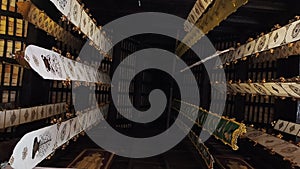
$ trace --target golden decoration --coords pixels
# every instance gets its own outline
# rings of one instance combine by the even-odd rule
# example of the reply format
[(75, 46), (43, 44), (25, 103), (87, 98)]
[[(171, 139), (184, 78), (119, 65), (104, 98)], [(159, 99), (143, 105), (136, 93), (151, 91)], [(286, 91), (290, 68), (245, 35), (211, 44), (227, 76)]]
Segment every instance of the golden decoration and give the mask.
[(283, 135), (282, 134), (278, 134), (277, 136), (276, 134), (276, 137), (282, 139), (283, 137)]
[[(195, 107), (204, 112), (208, 114), (209, 114), (220, 117), (221, 118), (228, 121), (229, 122), (237, 124), (240, 127), (234, 131), (233, 132), (231, 138), (231, 142), (229, 143), (223, 139), (218, 137), (218, 136), (213, 133), (209, 133), (212, 135), (214, 135), (215, 138), (221, 141), (226, 145), (228, 145), (234, 150), (238, 150), (237, 141), (239, 137), (243, 135), (247, 132), (245, 124), (236, 122), (235, 119), (230, 119), (227, 117), (221, 116), (217, 114), (213, 113), (195, 105), (193, 105), (189, 103), (175, 99), (174, 101)], [(172, 108), (180, 113), (186, 117), (191, 120), (189, 117), (176, 108), (172, 107)], [(197, 123), (195, 124), (204, 130), (206, 130), (198, 123)]]
[[(56, 23), (48, 16), (41, 10), (36, 7), (31, 1), (26, 1), (24, 2), (17, 2), (18, 9), (17, 12), (21, 14), (25, 20), (26, 20), (34, 25), (35, 25), (35, 27), (45, 31), (48, 34), (56, 38), (57, 40), (62, 42), (67, 45), (73, 47), (71, 48), (76, 49), (81, 46), (81, 42), (74, 37), (71, 33), (65, 30)], [(47, 21), (52, 24), (52, 30), (49, 30), (49, 26), (44, 26), (44, 24), (39, 22), (42, 22)], [(35, 16), (39, 16), (41, 15), (43, 20), (39, 21), (39, 17), (35, 17)], [(55, 31), (55, 27), (60, 28), (56, 30)], [(63, 36), (57, 36), (59, 35), (65, 35)], [(65, 39), (70, 39), (68, 40)]]
[[(217, 26), (231, 14), (235, 12), (240, 7), (248, 2), (248, 0), (235, 0), (230, 3), (227, 2), (222, 0), (216, 0), (214, 4), (212, 6), (202, 17), (202, 18), (197, 21), (195, 25), (197, 27), (202, 31), (202, 33), (198, 32), (198, 30), (194, 28), (183, 38), (182, 43), (179, 44), (176, 49), (176, 53), (178, 56), (182, 56), (185, 52), (207, 33), (212, 30)], [(183, 45), (186, 44), (188, 45)]]

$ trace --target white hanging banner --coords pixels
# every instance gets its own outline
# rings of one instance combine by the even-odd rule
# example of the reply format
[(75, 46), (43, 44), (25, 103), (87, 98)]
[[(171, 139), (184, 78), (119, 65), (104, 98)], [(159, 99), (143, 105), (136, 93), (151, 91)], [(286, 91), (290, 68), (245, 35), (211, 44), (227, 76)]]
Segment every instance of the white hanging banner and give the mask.
[(90, 19), (89, 26), (89, 31), (88, 36), (90, 40), (94, 42), (94, 38), (93, 38), (96, 31), (96, 29), (98, 29), (95, 23), (91, 20)]
[(248, 56), (253, 54), (256, 44), (256, 41), (254, 40), (252, 41), (247, 43), (244, 51), (244, 56)]
[(69, 18), (70, 16), (71, 4), (71, 0), (50, 0), (56, 7), (61, 13)]
[(20, 119), (20, 109), (15, 109), (17, 110), (6, 110), (5, 113), (5, 126), (4, 126), (5, 128), (14, 126), (19, 125)]
[(265, 34), (267, 35), (264, 35), (257, 40), (255, 48), (254, 53), (261, 52), (267, 50), (269, 39), (270, 35), (269, 34)]
[(70, 135), (69, 133), (70, 138), (72, 138), (78, 134), (79, 134), (80, 130), (80, 125), (78, 119), (78, 117), (74, 117), (76, 118), (70, 119)]
[(75, 68), (76, 70), (75, 65), (75, 61), (72, 60), (65, 57), (61, 57), (61, 60), (64, 66), (64, 69), (66, 76), (70, 78), (70, 79), (74, 79), (78, 80), (77, 78)]
[(239, 85), (246, 93), (254, 95), (258, 93), (256, 92), (255, 89), (252, 88), (249, 84), (245, 83), (240, 83)]
[(60, 147), (61, 146), (70, 139), (71, 122), (70, 120), (66, 121), (61, 123), (62, 124), (57, 125), (58, 127), (58, 131), (56, 141), (57, 139), (57, 147)]
[[(94, 108), (88, 111), (86, 111), (81, 115), (61, 123), (62, 124), (56, 124), (28, 133), (22, 137), (15, 147), (12, 155), (9, 161), (10, 165), (14, 168), (31, 169), (33, 168), (52, 153), (58, 148), (85, 129), (90, 127), (97, 122), (101, 121), (99, 113), (100, 109), (106, 111), (108, 106), (107, 105), (104, 109), (100, 108)], [(60, 103), (56, 105), (56, 109), (61, 112), (60, 107), (65, 107)], [(3, 115), (0, 111), (0, 120)], [(80, 123), (80, 117), (82, 121)], [(50, 105), (44, 106), (46, 107)]]
[(50, 117), (54, 115), (54, 104), (51, 104), (46, 106), (47, 112), (47, 117)]
[(281, 46), (284, 42), (287, 31), (287, 27), (283, 27), (281, 28), (276, 30), (272, 32), (272, 33), (269, 40), (268, 49), (270, 49)]
[(280, 131), (284, 131), (288, 125), (289, 122), (281, 120), (278, 120), (274, 127), (274, 129)]
[(25, 59), (29, 64), (32, 68), (36, 72), (45, 79), (56, 80), (67, 80), (67, 79), (75, 81), (94, 82), (99, 82), (99, 78), (96, 78), (96, 75), (99, 73), (104, 77), (102, 83), (110, 84), (110, 79), (107, 74), (102, 72), (98, 72), (97, 68), (80, 63), (64, 57), (57, 53), (56, 52), (41, 48), (33, 45), (29, 45), (25, 51)]
[(197, 0), (194, 5), (187, 18), (187, 19), (184, 24), (184, 30), (188, 32), (190, 32), (193, 27), (193, 23), (194, 25), (198, 20), (201, 17), (208, 7), (212, 2), (212, 0)]
[(270, 83), (263, 83), (263, 84), (272, 94), (273, 95), (281, 97), (287, 97), (289, 96), (286, 92), (281, 86), (276, 83), (272, 82), (268, 82)]
[(54, 112), (57, 116), (57, 114), (61, 114), (61, 104), (60, 103), (56, 103), (55, 106), (55, 110)]
[(284, 132), (289, 134), (292, 135), (297, 136), (298, 133), (300, 129), (300, 124), (298, 124), (290, 122), (284, 131)]
[(37, 109), (37, 113), (38, 111), (37, 116), (38, 116), (37, 119), (42, 119), (46, 118), (47, 112), (46, 111), (46, 107), (44, 106), (38, 106)]
[(244, 57), (244, 53), (246, 46), (247, 45), (243, 45), (239, 47), (238, 48), (235, 52), (234, 58), (237, 60), (238, 59), (240, 59)]
[(0, 111), (0, 128), (4, 128), (5, 122), (5, 111)]
[(15, 147), (12, 155), (9, 162), (12, 167), (15, 168), (31, 169), (33, 168), (44, 159), (53, 152), (56, 148), (55, 144), (56, 140), (56, 137), (57, 129), (56, 125), (51, 125), (53, 126), (43, 128), (39, 130), (31, 132), (22, 137), (21, 139)]
[(29, 64), (33, 70), (34, 70), (41, 75), (44, 79), (61, 80), (66, 80), (66, 76), (64, 72), (63, 71), (63, 66), (59, 54), (53, 51), (48, 50), (35, 46), (31, 45), (26, 48), (25, 53), (25, 59)]
[(259, 83), (251, 83), (250, 86), (258, 93), (262, 95), (269, 96), (272, 94), (261, 84)]
[(296, 166), (300, 166), (300, 158), (299, 160), (300, 152), (300, 148), (292, 143), (290, 143), (286, 141), (258, 130), (254, 130), (249, 127), (247, 129), (246, 137), (255, 142), (265, 147), (275, 153), (281, 155), (284, 159), (288, 160)]
[(80, 28), (80, 22), (83, 9), (77, 0), (71, 0), (70, 18), (70, 20), (75, 26)]
[(99, 28), (97, 27), (95, 30), (94, 36), (92, 37), (92, 41), (93, 41), (95, 46), (98, 48), (100, 48), (100, 40), (101, 32)]
[(287, 93), (291, 96), (295, 98), (300, 98), (300, 84), (296, 83), (292, 82), (294, 83), (281, 83), (281, 85)]
[(286, 39), (285, 37), (286, 43), (288, 43), (300, 40), (300, 20), (298, 21), (296, 21), (290, 24), (289, 29), (287, 30)]
[(82, 13), (80, 23), (80, 28), (82, 32), (86, 35), (88, 35), (89, 31), (89, 23), (91, 19), (90, 18), (87, 13), (83, 10)]

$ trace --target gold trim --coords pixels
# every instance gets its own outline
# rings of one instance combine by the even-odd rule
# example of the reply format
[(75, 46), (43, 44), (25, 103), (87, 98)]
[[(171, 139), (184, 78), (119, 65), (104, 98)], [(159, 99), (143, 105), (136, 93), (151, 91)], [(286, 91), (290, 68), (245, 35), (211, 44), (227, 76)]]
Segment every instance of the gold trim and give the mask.
[[(185, 52), (207, 33), (212, 30), (216, 27), (224, 20), (230, 15), (235, 12), (240, 7), (248, 2), (248, 0), (235, 0), (231, 2), (233, 3), (228, 3), (227, 1), (221, 0), (216, 0), (212, 6), (207, 11), (202, 17), (202, 18), (197, 21), (195, 25), (197, 28), (193, 27), (191, 31), (183, 38), (182, 43), (180, 43), (176, 49), (176, 53), (178, 56), (182, 56)], [(203, 32), (197, 32), (199, 28)]]
[[(23, 2), (19, 2), (17, 3), (18, 9), (18, 13), (20, 13), (26, 21), (30, 22), (38, 28), (45, 31), (48, 34), (52, 36), (65, 44), (72, 47), (74, 49), (76, 49), (80, 47), (81, 46), (81, 42), (74, 37), (71, 33), (65, 30), (50, 18), (46, 13), (39, 9), (30, 1), (27, 1)], [(43, 24), (38, 22), (43, 22), (46, 20), (49, 20), (49, 23), (53, 23), (53, 30), (56, 27), (60, 28), (58, 29), (59, 31), (50, 31), (49, 32), (48, 27), (42, 27)], [(43, 14), (42, 20), (40, 21), (39, 20), (39, 14)], [(35, 18), (32, 18), (33, 15), (38, 17)], [(63, 36), (57, 36), (59, 35), (65, 35)]]
[[(231, 143), (228, 142), (219, 137), (213, 133), (212, 133), (204, 128), (203, 127), (201, 124), (199, 124), (198, 120), (195, 120), (194, 123), (203, 130), (209, 133), (215, 137), (216, 139), (221, 141), (226, 145), (230, 146), (233, 150), (237, 150), (240, 148), (237, 146), (238, 138), (243, 135), (247, 132), (245, 124), (237, 122), (233, 119), (230, 119), (223, 116), (220, 116), (216, 114), (209, 111), (205, 110), (202, 108), (183, 101), (177, 100), (179, 99), (174, 99), (174, 101), (175, 101), (182, 104), (182, 103), (196, 108), (204, 113), (205, 113), (218, 117), (227, 121), (226, 123), (228, 123), (230, 122), (235, 124), (239, 126), (233, 133), (231, 137)], [(173, 109), (178, 112), (185, 117), (190, 120), (193, 121), (190, 117), (183, 112), (172, 106), (172, 110)]]
[(233, 132), (231, 144), (231, 146), (233, 149), (234, 150), (238, 150), (239, 148), (237, 145), (238, 138), (242, 135), (246, 134), (247, 130), (245, 124), (241, 124), (239, 128)]

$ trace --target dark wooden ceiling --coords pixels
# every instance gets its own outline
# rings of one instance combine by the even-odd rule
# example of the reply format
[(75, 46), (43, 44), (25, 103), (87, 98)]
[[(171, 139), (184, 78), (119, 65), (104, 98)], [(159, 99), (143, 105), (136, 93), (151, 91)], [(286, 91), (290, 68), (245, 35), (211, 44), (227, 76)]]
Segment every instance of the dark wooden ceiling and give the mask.
[(296, 0), (249, 0), (247, 4), (239, 9), (231, 15), (209, 34), (209, 37), (213, 39), (220, 40), (232, 37), (238, 41), (243, 43), (250, 37), (254, 38), (262, 32), (266, 33), (270, 32), (272, 28), (275, 24), (279, 24), (282, 26), (286, 25), (291, 18), (292, 20), (295, 16), (300, 14), (300, 10), (299, 5), (300, 5), (300, 1)]
[[(247, 4), (231, 15), (217, 27), (208, 34), (209, 38), (213, 41), (226, 41), (231, 40), (243, 43), (250, 37), (255, 37), (262, 32), (269, 32), (273, 26), (278, 23), (281, 25), (285, 25), (291, 19), (296, 15), (300, 14), (300, 0), (250, 0)], [(192, 8), (196, 0), (140, 0), (142, 6), (139, 6), (138, 0), (103, 0), (99, 1), (91, 0), (82, 0), (90, 10), (94, 17), (101, 26), (113, 20), (126, 15), (141, 12), (162, 12), (176, 15), (183, 18), (187, 18), (189, 12)], [(162, 46), (168, 46), (174, 48), (175, 44), (168, 44), (175, 42), (167, 39), (144, 38), (145, 42), (155, 46), (161, 45)], [(230, 3), (232, 0), (225, 0)]]

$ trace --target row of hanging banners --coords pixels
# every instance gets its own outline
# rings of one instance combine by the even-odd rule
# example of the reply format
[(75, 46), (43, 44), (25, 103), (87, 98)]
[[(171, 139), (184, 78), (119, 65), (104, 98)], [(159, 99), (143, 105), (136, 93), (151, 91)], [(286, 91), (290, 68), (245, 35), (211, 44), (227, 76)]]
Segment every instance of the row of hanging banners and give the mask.
[(292, 80), (295, 79), (299, 79), (297, 78), (293, 78), (290, 80), (285, 80), (268, 82), (246, 83), (232, 83), (230, 80), (227, 84), (218, 82), (217, 83), (213, 83), (212, 86), (216, 89), (221, 92), (227, 91), (227, 94), (234, 94), (232, 95), (239, 94), (243, 95), (247, 94), (254, 95), (271, 96), (283, 98), (287, 98), (300, 99), (300, 87), (299, 80)]
[(184, 30), (188, 32), (191, 31), (191, 30), (193, 26), (203, 14), (207, 9), (213, 1), (214, 0), (197, 0), (194, 5), (187, 18), (184, 24)]
[[(179, 57), (183, 56), (186, 51), (192, 46), (196, 44), (203, 36), (207, 34), (216, 27), (229, 16), (233, 13), (237, 11), (241, 6), (245, 5), (248, 1), (249, 0), (236, 0), (232, 1), (216, 0), (213, 3), (208, 0), (201, 0), (199, 1), (203, 4), (208, 5), (209, 9), (206, 9), (207, 11), (203, 13), (203, 17), (201, 12), (195, 16), (197, 16), (200, 14), (200, 19), (198, 19), (195, 23), (194, 21), (190, 19), (191, 23), (188, 23), (189, 20), (186, 21), (187, 29), (189, 31), (182, 41), (177, 47), (175, 52)], [(206, 1), (206, 3), (202, 2), (201, 1)], [(191, 24), (194, 22), (194, 26)], [(211, 5), (207, 4), (211, 3)], [(196, 7), (195, 10), (196, 11)]]
[[(107, 57), (112, 57), (112, 49), (110, 50), (112, 44), (111, 39), (108, 38), (105, 32), (100, 29), (93, 20), (89, 16), (82, 7), (77, 0), (63, 0), (65, 1), (57, 0), (53, 0), (51, 1), (63, 15), (65, 15), (68, 20), (75, 25), (76, 29), (85, 35), (90, 41), (93, 46), (102, 54)], [(54, 21), (43, 11), (39, 9), (33, 4), (29, 1), (23, 2), (17, 2), (18, 9), (18, 13), (22, 14), (23, 18), (34, 25), (38, 28), (46, 32), (50, 35), (54, 37), (58, 40), (63, 42), (65, 44), (70, 45), (74, 49), (80, 49), (82, 45), (81, 41), (74, 37), (71, 33), (67, 31)]]
[(9, 162), (12, 168), (32, 169), (33, 168), (50, 155), (54, 153), (56, 149), (57, 149), (79, 134), (83, 131), (89, 130), (93, 126), (98, 124), (107, 116), (108, 110), (108, 105), (99, 108), (97, 107), (91, 108), (80, 113), (77, 113), (77, 117), (68, 120), (60, 123), (56, 124), (28, 133), (22, 137), (15, 147), (11, 156)]
[(49, 50), (33, 45), (29, 45), (25, 50), (24, 58), (28, 63), (32, 69), (38, 73), (39, 75), (45, 79), (54, 80), (61, 80), (63, 81), (68, 80), (75, 81), (88, 82), (95, 83), (110, 84), (110, 77), (106, 73), (98, 71), (98, 67), (89, 66), (87, 65), (62, 56), (62, 55), (53, 51)]
[(300, 124), (295, 123), (286, 121), (284, 120), (279, 119), (274, 126), (274, 129), (281, 132), (294, 136), (300, 137)]
[[(264, 147), (269, 150), (273, 153), (282, 156), (284, 160), (287, 160), (291, 162), (292, 166), (295, 166), (300, 167), (300, 147), (294, 144), (284, 140), (278, 137), (268, 134), (267, 133), (263, 131), (257, 130), (251, 127), (247, 127), (247, 132), (245, 136), (256, 144), (258, 144)], [(275, 129), (282, 125), (282, 120), (279, 120), (276, 124), (274, 129)]]
[[(202, 130), (207, 132), (212, 135), (217, 139), (222, 141), (225, 144), (230, 146), (233, 150), (237, 150), (238, 149), (237, 142), (238, 138), (245, 133), (246, 133), (246, 127), (243, 123), (239, 123), (232, 119), (228, 119), (224, 117), (211, 112), (205, 110), (195, 105), (190, 104), (183, 101), (178, 100), (174, 100), (172, 105), (172, 109), (176, 111), (181, 115), (191, 120), (195, 118), (190, 118), (192, 117), (196, 117), (196, 118), (195, 124), (199, 126)], [(184, 107), (180, 107), (180, 105), (182, 106)], [(181, 109), (182, 111), (179, 110)]]
[(219, 56), (222, 63), (216, 63), (217, 68), (224, 64), (228, 64), (236, 61), (240, 59), (244, 59), (249, 56), (256, 54), (256, 56), (260, 55), (259, 59), (263, 61), (270, 61), (275, 60), (281, 58), (286, 58), (289, 56), (296, 55), (300, 55), (300, 30), (299, 32), (300, 26), (300, 19), (289, 24), (271, 32), (263, 35), (257, 39), (251, 40), (247, 43), (238, 47), (235, 51), (228, 52)]
[(66, 111), (66, 103), (55, 103), (57, 104), (53, 104), (38, 106), (27, 108), (16, 109), (10, 110), (6, 110), (0, 111), (0, 129), (16, 126), (20, 125), (21, 124), (29, 123), (35, 121), (44, 119), (63, 113)]

